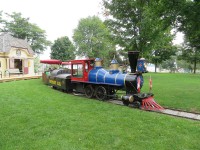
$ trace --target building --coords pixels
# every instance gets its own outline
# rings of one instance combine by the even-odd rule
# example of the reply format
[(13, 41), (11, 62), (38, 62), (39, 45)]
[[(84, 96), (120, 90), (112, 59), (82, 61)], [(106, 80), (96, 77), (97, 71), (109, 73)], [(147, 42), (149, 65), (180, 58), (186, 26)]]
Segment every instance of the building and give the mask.
[(23, 74), (31, 75), (34, 74), (34, 53), (29, 44), (26, 40), (20, 39), (14, 37), (9, 33), (4, 33), (0, 34), (0, 74), (1, 72), (3, 76), (4, 75), (6, 70), (11, 69), (19, 69), (19, 71), (23, 72)]

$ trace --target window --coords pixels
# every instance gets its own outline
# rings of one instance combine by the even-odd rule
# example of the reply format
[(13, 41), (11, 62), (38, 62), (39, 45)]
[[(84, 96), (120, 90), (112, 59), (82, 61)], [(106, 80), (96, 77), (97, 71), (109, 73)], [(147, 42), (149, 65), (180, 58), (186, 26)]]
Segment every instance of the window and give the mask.
[(71, 69), (71, 64), (69, 65), (63, 65), (61, 66), (65, 69)]
[(16, 55), (19, 56), (21, 56), (21, 52), (20, 49), (17, 49), (16, 51)]
[(85, 65), (85, 71), (88, 72), (88, 62), (86, 62)]
[(73, 64), (72, 68), (73, 66), (73, 76), (76, 77), (83, 77), (83, 65), (81, 64)]
[(0, 69), (1, 67), (1, 60), (0, 62)]

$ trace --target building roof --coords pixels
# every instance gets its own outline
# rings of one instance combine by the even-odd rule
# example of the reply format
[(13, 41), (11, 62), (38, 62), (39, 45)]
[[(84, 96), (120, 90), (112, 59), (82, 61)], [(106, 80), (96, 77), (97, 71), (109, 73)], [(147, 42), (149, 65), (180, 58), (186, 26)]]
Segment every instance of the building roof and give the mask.
[(19, 48), (27, 49), (28, 53), (31, 55), (35, 54), (34, 53), (28, 42), (25, 40), (13, 37), (10, 33), (4, 33), (0, 34), (0, 52), (10, 52), (10, 51), (12, 47)]

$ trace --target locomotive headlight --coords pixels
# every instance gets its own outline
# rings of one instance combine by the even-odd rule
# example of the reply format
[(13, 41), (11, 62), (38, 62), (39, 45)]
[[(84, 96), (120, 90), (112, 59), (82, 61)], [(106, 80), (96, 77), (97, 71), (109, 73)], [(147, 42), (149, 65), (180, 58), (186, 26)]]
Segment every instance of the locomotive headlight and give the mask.
[(129, 101), (131, 104), (134, 100), (134, 97), (132, 96), (129, 97)]
[(131, 104), (134, 100), (134, 97), (131, 95), (132, 96), (126, 95), (122, 95), (124, 96), (121, 96), (122, 101), (129, 101)]

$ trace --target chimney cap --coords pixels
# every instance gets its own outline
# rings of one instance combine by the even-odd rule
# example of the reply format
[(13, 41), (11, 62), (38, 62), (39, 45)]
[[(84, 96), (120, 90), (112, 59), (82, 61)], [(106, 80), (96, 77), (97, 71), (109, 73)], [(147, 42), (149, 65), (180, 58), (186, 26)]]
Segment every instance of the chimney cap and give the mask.
[(97, 58), (96, 57), (95, 62), (99, 62), (103, 60), (101, 58)]
[(118, 61), (115, 59), (114, 58), (111, 62), (111, 64), (118, 64)]

